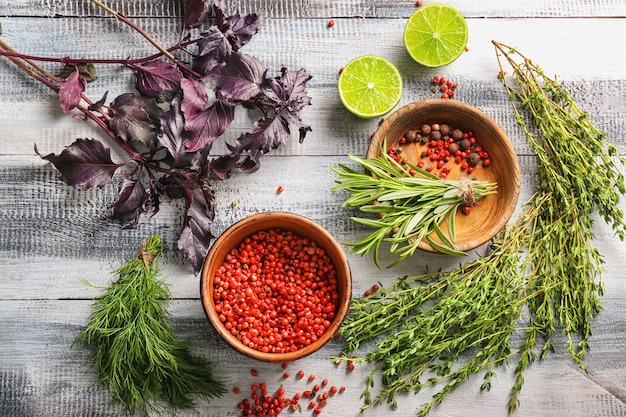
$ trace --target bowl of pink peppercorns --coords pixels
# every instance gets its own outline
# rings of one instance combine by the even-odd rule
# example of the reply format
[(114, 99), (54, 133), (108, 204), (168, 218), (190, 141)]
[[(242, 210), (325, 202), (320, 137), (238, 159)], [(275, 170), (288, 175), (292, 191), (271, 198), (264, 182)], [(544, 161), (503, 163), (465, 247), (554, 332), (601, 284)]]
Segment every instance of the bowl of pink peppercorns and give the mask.
[[(384, 144), (384, 151), (402, 165), (407, 163), (436, 175), (443, 180), (468, 178), (497, 183), (497, 193), (486, 197), (474, 206), (463, 206), (461, 215), (455, 216), (455, 248), (460, 251), (468, 251), (485, 243), (494, 237), (507, 223), (514, 211), (519, 197), (521, 178), (519, 163), (514, 149), (505, 132), (484, 111), (468, 104), (454, 100), (436, 98), (423, 100), (408, 104), (400, 108), (383, 120), (372, 136), (366, 158), (379, 156)], [(420, 249), (432, 252), (439, 252), (423, 240), (419, 245)], [(437, 236), (433, 233), (432, 238), (437, 241)]]
[(256, 359), (272, 362), (290, 362), (318, 350), (336, 334), (349, 309), (352, 288), (350, 268), (343, 248), (321, 225), (303, 216), (285, 212), (265, 212), (249, 216), (232, 225), (215, 240), (205, 260), (201, 274), (201, 298), (206, 315), (221, 337), (238, 351)]

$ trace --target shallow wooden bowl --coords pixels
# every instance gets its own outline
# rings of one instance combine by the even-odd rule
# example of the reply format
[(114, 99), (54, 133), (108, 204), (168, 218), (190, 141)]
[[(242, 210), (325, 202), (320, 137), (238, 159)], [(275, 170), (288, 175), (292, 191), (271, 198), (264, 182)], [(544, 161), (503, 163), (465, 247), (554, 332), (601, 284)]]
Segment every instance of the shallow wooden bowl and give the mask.
[[(205, 260), (201, 274), (201, 299), (205, 313), (213, 326), (222, 338), (238, 351), (256, 359), (272, 362), (287, 362), (295, 360), (310, 354), (319, 349), (335, 335), (348, 312), (351, 298), (352, 288), (351, 275), (347, 257), (341, 245), (333, 238), (331, 234), (318, 224), (311, 220), (301, 216), (285, 212), (266, 212), (252, 215), (234, 224), (218, 237), (212, 246)], [(337, 287), (339, 299), (335, 316), (326, 332), (312, 343), (296, 351), (287, 353), (266, 353), (245, 345), (226, 328), (215, 309), (214, 294), (214, 280), (215, 272), (220, 266), (231, 249), (238, 246), (245, 238), (257, 232), (273, 228), (288, 229), (300, 236), (309, 238), (323, 248), (334, 264), (338, 282)]]
[[(383, 121), (373, 135), (367, 153), (366, 157), (374, 157), (379, 155), (381, 145), (386, 139), (387, 147), (393, 146), (401, 149), (401, 155), (416, 165), (427, 145), (419, 143), (401, 144), (400, 140), (407, 131), (420, 129), (423, 124), (444, 123), (467, 132), (472, 131), (479, 145), (488, 152), (491, 163), (488, 167), (483, 167), (481, 162), (470, 175), (452, 160), (447, 165), (451, 170), (447, 178), (456, 179), (473, 177), (498, 184), (497, 194), (488, 196), (481, 200), (468, 215), (457, 213), (455, 227), (456, 236), (455, 248), (460, 251), (468, 251), (485, 243), (495, 236), (507, 223), (515, 209), (519, 195), (521, 178), (518, 158), (506, 134), (492, 119), (479, 109), (461, 102), (447, 99), (429, 99), (412, 103), (400, 108)], [(424, 250), (432, 252), (439, 252), (422, 240), (419, 247)], [(436, 243), (442, 243), (434, 233), (431, 237)], [(442, 223), (442, 229), (446, 230), (446, 225)]]

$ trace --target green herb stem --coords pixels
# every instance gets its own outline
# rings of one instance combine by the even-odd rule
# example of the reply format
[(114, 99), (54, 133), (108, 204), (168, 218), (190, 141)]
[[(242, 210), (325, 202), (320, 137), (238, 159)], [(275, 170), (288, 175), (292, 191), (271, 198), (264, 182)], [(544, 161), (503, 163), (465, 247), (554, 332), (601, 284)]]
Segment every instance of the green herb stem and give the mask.
[[(458, 208), (465, 205), (473, 206), (486, 196), (497, 192), (497, 184), (474, 180), (458, 180), (442, 179), (408, 162), (407, 166), (414, 174), (387, 155), (384, 143), (381, 148), (380, 156), (366, 159), (362, 159), (352, 155), (348, 158), (362, 167), (365, 171), (358, 171), (342, 164), (332, 170), (339, 176), (333, 192), (344, 190), (352, 193), (342, 205), (349, 207), (358, 207), (361, 212), (377, 215), (376, 219), (369, 217), (352, 217), (353, 222), (376, 229), (360, 241), (345, 244), (352, 247), (351, 252), (363, 255), (372, 251), (375, 264), (380, 267), (378, 256), (382, 242), (390, 243), (389, 255), (398, 257), (388, 267), (395, 265), (414, 253), (422, 241), (426, 241), (437, 250), (454, 255), (461, 256), (466, 254), (455, 249), (455, 219)], [(444, 244), (438, 244), (430, 236), (434, 232)], [(440, 225), (447, 221), (447, 234), (443, 231)]]

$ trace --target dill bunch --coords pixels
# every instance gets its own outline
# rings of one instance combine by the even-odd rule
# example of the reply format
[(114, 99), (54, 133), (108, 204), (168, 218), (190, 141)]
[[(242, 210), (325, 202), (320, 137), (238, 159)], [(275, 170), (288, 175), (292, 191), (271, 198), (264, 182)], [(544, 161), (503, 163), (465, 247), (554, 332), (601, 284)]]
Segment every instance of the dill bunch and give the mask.
[(171, 298), (169, 287), (158, 278), (159, 270), (156, 260), (164, 249), (160, 236), (150, 236), (144, 242), (139, 254), (116, 270), (118, 279), (109, 286), (103, 294), (95, 298), (93, 311), (86, 326), (74, 340), (74, 345), (90, 349), (90, 361), (96, 371), (98, 381), (106, 385), (113, 400), (121, 404), (128, 415), (140, 414), (146, 417), (151, 411), (162, 412), (168, 407), (174, 410), (194, 408), (195, 402), (194, 397), (209, 399), (221, 396), (225, 391), (224, 385), (213, 377), (214, 367), (212, 362), (190, 354), (188, 342), (179, 340), (175, 334), (167, 308)]

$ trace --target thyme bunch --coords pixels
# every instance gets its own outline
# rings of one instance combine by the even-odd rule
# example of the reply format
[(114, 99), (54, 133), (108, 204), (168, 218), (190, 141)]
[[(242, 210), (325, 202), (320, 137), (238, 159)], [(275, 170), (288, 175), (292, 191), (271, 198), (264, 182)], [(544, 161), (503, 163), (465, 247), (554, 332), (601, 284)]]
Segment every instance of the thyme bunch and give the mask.
[[(414, 253), (421, 242), (425, 241), (438, 251), (459, 256), (466, 255), (454, 247), (456, 212), (463, 206), (473, 206), (486, 196), (497, 192), (497, 184), (473, 179), (454, 180), (441, 178), (408, 162), (403, 166), (388, 155), (383, 144), (380, 151), (380, 156), (364, 159), (349, 154), (350, 160), (360, 165), (366, 171), (358, 171), (343, 164), (331, 169), (338, 175), (333, 193), (343, 189), (351, 193), (350, 197), (344, 202), (342, 206), (357, 207), (362, 213), (376, 214), (378, 218), (364, 217), (351, 217), (352, 221), (376, 229), (359, 242), (345, 243), (352, 248), (351, 253), (364, 254), (372, 251), (375, 264), (380, 267), (379, 262), (380, 245), (384, 242), (390, 242), (388, 255), (397, 257), (388, 267), (395, 265)], [(434, 232), (443, 244), (437, 242), (430, 236)], [(447, 233), (439, 226), (445, 222), (447, 226)]]
[(138, 255), (116, 270), (119, 278), (106, 289), (105, 293), (97, 297), (94, 302), (94, 310), (86, 326), (75, 339), (74, 345), (90, 349), (90, 359), (97, 374), (97, 380), (106, 385), (114, 401), (121, 403), (128, 415), (140, 414), (146, 417), (151, 410), (161, 412), (167, 405), (174, 410), (194, 408), (194, 396), (209, 399), (221, 396), (225, 391), (223, 384), (213, 377), (213, 365), (210, 361), (191, 355), (187, 341), (181, 341), (176, 337), (167, 308), (171, 294), (166, 284), (157, 278), (159, 270), (156, 260), (164, 249), (160, 236), (150, 236), (145, 241)]
[[(418, 393), (426, 386), (444, 385), (419, 411), (419, 416), (425, 416), (435, 404), (441, 403), (448, 393), (473, 374), (486, 369), (482, 389), (489, 389), (495, 366), (504, 364), (514, 353), (510, 338), (517, 331), (516, 322), (520, 319), (524, 302), (524, 278), (521, 274), (511, 275), (511, 271), (516, 269), (521, 260), (521, 250), (528, 243), (530, 226), (540, 207), (533, 205), (527, 208), (522, 220), (510, 226), (492, 241), (490, 253), (451, 271), (436, 273), (430, 272), (410, 277), (405, 276), (371, 296), (353, 300), (351, 312), (339, 331), (345, 339), (342, 355), (335, 359), (375, 363), (376, 367), (366, 378), (366, 387), (362, 395), (364, 402), (361, 412), (381, 403), (388, 401), (395, 409), (399, 393)], [(378, 340), (374, 349), (359, 357), (352, 357), (348, 353), (355, 353), (363, 345), (374, 340)], [(375, 376), (381, 375), (382, 388), (373, 398), (371, 390), (375, 385)], [(537, 204), (546, 204), (544, 199)]]
[[(493, 40), (500, 68), (499, 76), (512, 102), (517, 121), (538, 159), (539, 192), (545, 195), (552, 194), (551, 202), (543, 207), (535, 221), (537, 238), (532, 241), (524, 265), (530, 272), (526, 291), (538, 294), (527, 302), (530, 317), (530, 330), (527, 339), (526, 355), (530, 357), (536, 334), (542, 335), (541, 358), (554, 349), (552, 339), (558, 329), (567, 336), (567, 349), (571, 358), (585, 371), (584, 359), (589, 346), (592, 319), (602, 308), (600, 297), (604, 291), (601, 278), (604, 260), (593, 243), (593, 213), (597, 211), (607, 224), (611, 226), (618, 238), (623, 241), (626, 234), (626, 224), (623, 211), (618, 206), (620, 195), (626, 193), (625, 179), (618, 164), (626, 165), (626, 160), (607, 139), (606, 134), (589, 121), (589, 115), (578, 107), (573, 97), (558, 81), (547, 76), (541, 68), (515, 49)], [(520, 362), (516, 370), (517, 376), (509, 406), (514, 409), (523, 380), (524, 364)], [(506, 76), (505, 64), (512, 69), (512, 84)], [(530, 116), (530, 125), (523, 112)]]
[[(603, 258), (593, 243), (593, 214), (597, 211), (622, 241), (626, 233), (624, 215), (618, 204), (621, 195), (626, 192), (623, 175), (619, 169), (626, 161), (608, 141), (605, 134), (591, 123), (587, 114), (578, 108), (569, 92), (560, 84), (546, 76), (539, 67), (513, 49), (494, 41), (500, 66), (500, 77), (511, 100), (519, 124), (537, 156), (539, 184), (535, 193), (523, 207), (516, 219), (492, 240), (489, 252), (482, 257), (452, 270), (400, 278), (394, 283), (369, 297), (354, 300), (350, 314), (339, 331), (346, 341), (338, 358), (376, 364), (375, 369), (367, 376), (362, 411), (386, 401), (395, 407), (399, 393), (418, 392), (425, 386), (435, 386), (436, 392), (417, 412), (423, 417), (472, 374), (485, 372), (481, 390), (490, 388), (497, 367), (516, 361), (508, 405), (509, 416), (517, 408), (526, 370), (531, 364), (555, 350), (554, 336), (562, 332), (566, 337), (566, 348), (573, 361), (585, 371), (584, 359), (589, 347), (592, 320), (601, 309)], [(375, 350), (360, 355), (359, 347), (375, 341)], [(380, 373), (382, 388), (372, 397), (375, 378)], [(503, 62), (512, 67), (512, 81), (506, 80)]]

